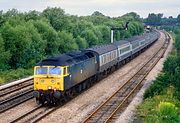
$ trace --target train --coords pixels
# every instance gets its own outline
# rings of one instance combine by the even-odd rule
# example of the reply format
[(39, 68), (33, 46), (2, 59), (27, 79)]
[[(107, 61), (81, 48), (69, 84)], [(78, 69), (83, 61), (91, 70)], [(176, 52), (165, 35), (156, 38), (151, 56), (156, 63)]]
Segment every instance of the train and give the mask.
[(48, 58), (41, 61), (37, 63), (34, 67), (34, 90), (33, 94), (38, 104), (58, 104), (58, 102), (62, 102), (71, 98), (76, 94), (81, 92), (85, 90), (120, 67), (124, 64), (140, 54), (142, 52), (153, 44), (160, 36), (160, 32), (156, 30), (152, 31), (139, 36), (135, 36), (131, 38), (118, 41), (109, 44), (101, 45), (86, 49), (65, 53), (57, 56)]

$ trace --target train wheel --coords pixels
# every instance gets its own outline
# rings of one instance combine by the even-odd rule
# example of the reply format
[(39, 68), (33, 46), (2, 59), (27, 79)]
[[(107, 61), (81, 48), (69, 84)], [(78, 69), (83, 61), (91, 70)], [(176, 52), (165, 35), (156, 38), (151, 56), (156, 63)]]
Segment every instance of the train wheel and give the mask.
[(77, 93), (80, 93), (82, 89), (82, 88), (81, 84), (80, 84), (76, 86), (75, 89)]
[(60, 100), (54, 97), (53, 98), (53, 105), (59, 105), (60, 104)]
[(81, 85), (83, 86), (83, 90), (87, 89), (86, 88), (86, 83), (85, 82)]

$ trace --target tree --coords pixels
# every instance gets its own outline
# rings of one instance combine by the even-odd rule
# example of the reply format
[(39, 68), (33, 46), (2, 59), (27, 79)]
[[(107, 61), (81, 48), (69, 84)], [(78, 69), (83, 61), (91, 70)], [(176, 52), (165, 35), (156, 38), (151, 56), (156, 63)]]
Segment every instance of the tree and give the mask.
[(129, 12), (131, 13), (128, 13), (122, 16), (121, 19), (123, 19), (125, 21), (140, 21), (141, 23), (142, 19), (140, 18), (140, 14), (139, 16), (138, 14), (134, 12)]
[(99, 25), (101, 26), (97, 26), (98, 30), (101, 32), (102, 36), (102, 42), (101, 43), (105, 44), (110, 43), (110, 28), (109, 27), (104, 25)]
[(77, 45), (75, 40), (72, 35), (72, 34), (69, 33), (64, 31), (60, 31), (62, 32), (58, 32), (58, 38), (59, 36), (58, 44), (59, 48), (58, 48), (60, 53), (65, 53), (70, 51), (77, 50), (78, 49), (78, 45)]
[(11, 55), (9, 51), (5, 51), (4, 44), (4, 42), (2, 37), (0, 34), (0, 71), (5, 70), (7, 70), (9, 67), (8, 63), (10, 59)]
[(96, 11), (91, 15), (94, 16), (106, 16), (104, 15), (98, 11)]
[(98, 39), (92, 30), (88, 29), (86, 30), (85, 30), (81, 33), (81, 37), (85, 38), (87, 40), (89, 47), (90, 47), (94, 46), (98, 44)]
[(175, 46), (178, 51), (180, 51), (180, 33), (178, 34), (177, 35), (175, 39), (176, 41)]
[(58, 41), (59, 43), (58, 33), (54, 30), (52, 26), (46, 22), (41, 20), (37, 20), (39, 21), (35, 21), (33, 22), (35, 27), (36, 27), (38, 31), (42, 36), (43, 41), (44, 39), (44, 45), (46, 45), (45, 50), (45, 52), (47, 56), (51, 56), (59, 53), (58, 48), (59, 47), (58, 44), (59, 46)]
[(29, 11), (29, 12), (24, 14), (25, 18), (26, 21), (33, 20), (37, 20), (43, 17), (40, 16), (40, 12), (33, 10), (34, 11)]
[(0, 11), (0, 28), (2, 26), (5, 21), (3, 15), (3, 11)]
[(177, 17), (177, 22), (180, 23), (180, 13)]
[(55, 7), (56, 8), (48, 8), (43, 11), (42, 14), (44, 16), (49, 20), (51, 25), (52, 25), (54, 29), (58, 31), (61, 31), (67, 28), (65, 27), (68, 26), (68, 22), (67, 18), (63, 9)]
[[(40, 60), (40, 58), (42, 58), (44, 47), (44, 43), (43, 43), (41, 38), (37, 31), (31, 23), (22, 23), (18, 25), (15, 26), (10, 24), (7, 22), (2, 28), (2, 36), (4, 40), (4, 45), (6, 50), (7, 48), (11, 54), (12, 54), (10, 59), (9, 64), (11, 67), (11, 68), (15, 69), (19, 67), (26, 67), (29, 61), (30, 62), (35, 63), (36, 61), (36, 60)], [(32, 62), (31, 59), (35, 60)], [(32, 64), (31, 65), (32, 67)]]
[(161, 19), (163, 15), (164, 14), (159, 13), (159, 14), (150, 13), (152, 14), (149, 14), (147, 20), (146, 18), (146, 23), (150, 25), (154, 25), (159, 26), (161, 21)]
[(88, 47), (88, 44), (86, 40), (84, 40), (86, 39), (79, 36), (77, 36), (76, 40), (77, 46), (78, 44), (79, 49), (84, 49)]

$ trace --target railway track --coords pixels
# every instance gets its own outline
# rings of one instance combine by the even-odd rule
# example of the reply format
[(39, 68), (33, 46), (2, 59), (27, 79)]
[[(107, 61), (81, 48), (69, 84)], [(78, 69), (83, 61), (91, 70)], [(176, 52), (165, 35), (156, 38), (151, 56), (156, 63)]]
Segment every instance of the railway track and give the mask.
[(27, 80), (21, 83), (16, 84), (12, 86), (7, 87), (0, 90), (0, 99), (4, 96), (5, 96), (14, 92), (16, 92), (16, 91), (21, 89), (32, 85), (33, 83), (33, 79), (29, 79), (31, 80)]
[(14, 107), (34, 97), (33, 96), (32, 94), (33, 92), (33, 79), (28, 79), (30, 80), (27, 80), (20, 82), (16, 84), (13, 84), (7, 87), (1, 89), (0, 92), (0, 113), (2, 113), (9, 109)]
[(21, 115), (15, 119), (10, 122), (11, 123), (16, 123), (14, 122), (18, 123), (18, 122), (20, 123), (25, 122), (29, 122), (34, 123), (38, 121), (47, 115), (51, 113), (60, 107), (61, 106), (55, 107), (45, 107), (41, 105), (38, 106), (32, 109), (25, 113), (26, 114)]
[(113, 122), (119, 117), (123, 110), (124, 109), (125, 109), (128, 104), (132, 99), (133, 97), (142, 86), (144, 84), (142, 84), (148, 74), (153, 68), (157, 63), (163, 56), (168, 46), (170, 37), (165, 33), (165, 40), (163, 45), (140, 69), (127, 81), (110, 97), (104, 102), (93, 112), (82, 122), (85, 123), (94, 123), (96, 122), (101, 123), (101, 122), (105, 123), (109, 122)]

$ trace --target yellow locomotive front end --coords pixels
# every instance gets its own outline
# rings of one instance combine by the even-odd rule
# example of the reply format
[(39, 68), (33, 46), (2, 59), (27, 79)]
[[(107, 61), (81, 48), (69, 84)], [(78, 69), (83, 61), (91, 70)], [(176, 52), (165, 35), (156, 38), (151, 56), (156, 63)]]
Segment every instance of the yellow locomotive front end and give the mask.
[[(53, 97), (58, 98), (60, 98), (61, 94), (64, 90), (64, 77), (68, 75), (68, 66), (35, 66), (34, 69), (34, 96), (38, 102), (43, 103), (46, 101), (48, 101), (48, 99)], [(53, 99), (49, 99), (50, 100), (52, 100)]]

